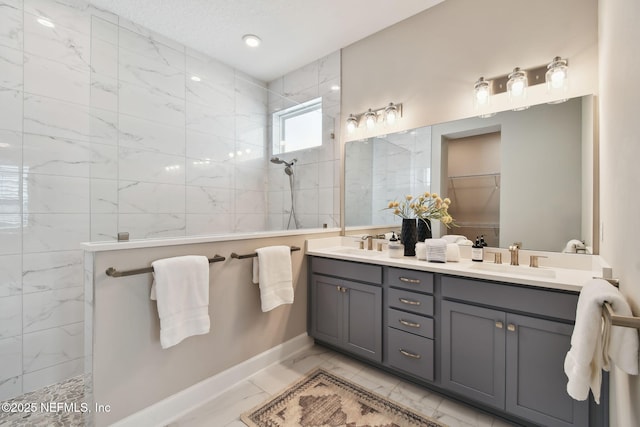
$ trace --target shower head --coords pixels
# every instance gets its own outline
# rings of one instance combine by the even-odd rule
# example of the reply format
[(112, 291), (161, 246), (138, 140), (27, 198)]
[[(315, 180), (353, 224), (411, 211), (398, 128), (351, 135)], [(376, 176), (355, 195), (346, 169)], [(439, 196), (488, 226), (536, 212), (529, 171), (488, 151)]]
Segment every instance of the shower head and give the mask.
[(275, 164), (283, 164), (286, 166), (284, 167), (289, 167), (293, 165), (297, 160), (295, 158), (290, 161), (292, 162), (288, 162), (275, 156), (271, 158), (270, 161)]
[(287, 165), (284, 170), (285, 172), (288, 176), (292, 176), (293, 174), (293, 167), (292, 169), (291, 165)]

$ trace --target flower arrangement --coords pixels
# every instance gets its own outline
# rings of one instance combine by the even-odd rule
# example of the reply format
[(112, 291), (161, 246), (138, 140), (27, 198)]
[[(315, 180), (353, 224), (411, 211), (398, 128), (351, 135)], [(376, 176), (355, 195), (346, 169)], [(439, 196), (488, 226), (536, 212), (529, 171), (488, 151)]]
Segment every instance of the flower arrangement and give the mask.
[(411, 219), (432, 220), (439, 220), (448, 228), (456, 225), (452, 216), (448, 213), (448, 209), (451, 202), (450, 198), (441, 199), (437, 193), (432, 193), (427, 192), (415, 198), (411, 195), (406, 195), (403, 201), (390, 201), (386, 209), (393, 210), (393, 214), (404, 219)]

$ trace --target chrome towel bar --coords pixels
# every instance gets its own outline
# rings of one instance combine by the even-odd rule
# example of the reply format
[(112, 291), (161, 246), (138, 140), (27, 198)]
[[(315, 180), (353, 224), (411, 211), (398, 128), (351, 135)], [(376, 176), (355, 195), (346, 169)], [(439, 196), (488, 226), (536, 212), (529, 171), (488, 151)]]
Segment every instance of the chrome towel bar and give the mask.
[[(153, 267), (147, 267), (143, 268), (119, 271), (113, 267), (109, 267), (105, 272), (108, 276), (113, 277), (119, 277), (150, 273), (154, 272)], [(222, 256), (216, 254), (213, 258), (209, 258), (208, 260), (209, 264), (217, 262), (225, 261), (226, 258)]]
[[(244, 259), (257, 257), (258, 255), (257, 253), (238, 255), (237, 253), (233, 252), (230, 256), (231, 258), (240, 259)], [(298, 251), (302, 250), (300, 249), (302, 248), (295, 246), (291, 246), (291, 252)]]

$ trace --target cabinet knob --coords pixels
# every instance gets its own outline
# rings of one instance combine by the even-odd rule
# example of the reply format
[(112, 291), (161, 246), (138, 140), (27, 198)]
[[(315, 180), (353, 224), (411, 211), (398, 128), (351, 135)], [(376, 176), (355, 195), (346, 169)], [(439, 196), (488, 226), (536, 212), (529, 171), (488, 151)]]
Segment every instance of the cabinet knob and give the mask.
[(404, 320), (405, 319), (399, 319), (399, 323), (406, 326), (416, 328), (420, 328), (421, 325), (418, 323), (416, 323)]
[(403, 298), (399, 298), (399, 301), (405, 304), (417, 306), (421, 306), (421, 302), (419, 301), (411, 300)]
[(503, 327), (503, 322), (500, 321), (496, 321), (495, 323), (495, 327), (499, 329), (502, 329)]
[(399, 352), (405, 356), (410, 358), (417, 359), (421, 359), (421, 355), (412, 353), (407, 351), (403, 349), (399, 349)]
[(416, 284), (420, 284), (420, 280), (418, 279), (414, 279), (403, 277), (399, 277), (399, 280), (406, 283)]
[(508, 331), (511, 331), (512, 332), (516, 330), (516, 326), (513, 324), (509, 324), (507, 327)]

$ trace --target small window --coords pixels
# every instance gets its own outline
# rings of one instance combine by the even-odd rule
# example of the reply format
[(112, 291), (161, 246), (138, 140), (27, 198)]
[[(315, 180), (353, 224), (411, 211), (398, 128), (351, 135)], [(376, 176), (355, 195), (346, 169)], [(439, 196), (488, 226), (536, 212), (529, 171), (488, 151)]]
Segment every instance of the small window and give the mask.
[(317, 98), (312, 100), (278, 112), (273, 114), (273, 154), (280, 154), (315, 147), (322, 145), (322, 98)]

